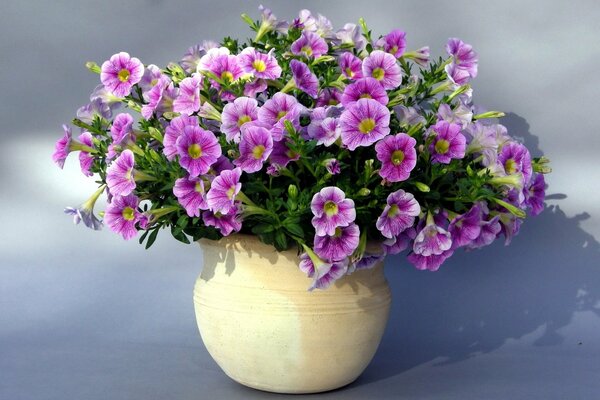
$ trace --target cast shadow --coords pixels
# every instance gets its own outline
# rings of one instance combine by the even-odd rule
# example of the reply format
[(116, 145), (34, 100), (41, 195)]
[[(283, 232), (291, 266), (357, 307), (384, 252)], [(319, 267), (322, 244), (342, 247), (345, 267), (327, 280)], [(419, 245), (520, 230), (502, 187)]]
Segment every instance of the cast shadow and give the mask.
[[(438, 364), (452, 363), (495, 350), (511, 338), (518, 339), (543, 327), (544, 333), (534, 342), (533, 346), (552, 346), (561, 344), (564, 340), (558, 331), (569, 324), (575, 312), (591, 311), (600, 317), (600, 309), (596, 307), (600, 299), (600, 247), (597, 240), (581, 228), (580, 223), (590, 216), (584, 212), (573, 217), (566, 216), (559, 206), (546, 206), (544, 212), (525, 221), (519, 234), (507, 248), (502, 239), (484, 249), (468, 253), (458, 252), (436, 274), (416, 270), (401, 256), (386, 260), (386, 274), (392, 290), (393, 298), (390, 320), (379, 349), (374, 359), (363, 375), (352, 386), (379, 381), (433, 360)], [(529, 133), (529, 126), (524, 119), (514, 114), (509, 114), (502, 121), (512, 135), (521, 138), (535, 156), (541, 155), (537, 138)], [(564, 199), (565, 195), (553, 194), (552, 199)]]

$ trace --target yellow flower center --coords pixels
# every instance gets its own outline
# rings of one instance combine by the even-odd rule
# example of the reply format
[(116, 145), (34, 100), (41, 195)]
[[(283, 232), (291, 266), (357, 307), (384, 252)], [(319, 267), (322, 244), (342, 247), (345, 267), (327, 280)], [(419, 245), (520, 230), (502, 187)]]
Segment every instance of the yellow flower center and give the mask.
[(390, 208), (387, 213), (388, 218), (392, 218), (398, 215), (400, 212), (399, 208), (397, 204), (392, 204), (390, 207)]
[(438, 154), (444, 154), (448, 152), (449, 148), (449, 143), (447, 140), (441, 139), (437, 141), (435, 145), (435, 149)]
[(312, 56), (313, 52), (311, 47), (309, 46), (304, 46), (303, 48), (302, 46), (301, 52), (305, 53), (308, 56)]
[(287, 111), (281, 110), (283, 111), (280, 111), (277, 115), (277, 117), (276, 117), (278, 121), (282, 118), (286, 116), (287, 115)]
[(118, 79), (122, 82), (127, 82), (130, 76), (130, 73), (128, 69), (122, 68), (118, 73)]
[(510, 158), (506, 160), (504, 166), (505, 172), (508, 174), (513, 174), (517, 172), (517, 164), (514, 159)]
[(368, 93), (364, 93), (360, 95), (359, 98), (363, 99), (362, 98), (372, 99), (372, 96)]
[(389, 51), (389, 53), (395, 55), (398, 50), (398, 46), (393, 46)]
[(234, 77), (232, 73), (228, 71), (223, 71), (221, 75), (221, 79), (226, 82), (232, 82), (234, 79)]
[(199, 193), (203, 193), (204, 191), (204, 189), (200, 182), (197, 182), (195, 185), (195, 192)]
[(368, 134), (374, 129), (376, 125), (375, 121), (371, 118), (366, 118), (361, 121), (358, 126), (359, 131), (364, 134)]
[(337, 214), (338, 212), (338, 205), (334, 202), (330, 200), (328, 201), (326, 201), (323, 207), (326, 215), (328, 216), (332, 216)]
[(264, 61), (259, 59), (252, 61), (252, 67), (258, 72), (262, 72), (266, 70), (266, 65)]
[(134, 220), (135, 216), (135, 211), (133, 208), (129, 207), (125, 207), (122, 211), (122, 216), (126, 221), (130, 221)]
[(252, 153), (253, 157), (258, 160), (261, 159), (265, 151), (265, 146), (261, 145), (260, 145), (253, 147)]
[(150, 84), (151, 86), (155, 86), (158, 82), (158, 79), (154, 79), (152, 80), (151, 80)]
[(401, 150), (396, 150), (392, 153), (391, 157), (391, 163), (397, 166), (397, 165), (401, 164), (405, 157), (405, 155), (403, 151)]
[(347, 67), (345, 71), (347, 76), (350, 78), (352, 78), (354, 76), (354, 72), (352, 71), (350, 67)]
[(244, 124), (248, 122), (252, 121), (251, 117), (247, 115), (243, 115), (239, 117), (237, 124), (238, 127), (240, 127)]
[(376, 79), (377, 80), (382, 80), (385, 76), (385, 71), (381, 68), (375, 68), (372, 72), (372, 77)]
[(192, 159), (196, 159), (202, 156), (202, 150), (201, 146), (195, 143), (193, 144), (191, 144), (188, 148), (188, 154)]
[(342, 235), (342, 229), (340, 227), (336, 227), (335, 230), (335, 232), (333, 236), (337, 238), (341, 237)]
[(226, 192), (228, 199), (232, 200), (235, 194), (235, 186), (233, 186)]

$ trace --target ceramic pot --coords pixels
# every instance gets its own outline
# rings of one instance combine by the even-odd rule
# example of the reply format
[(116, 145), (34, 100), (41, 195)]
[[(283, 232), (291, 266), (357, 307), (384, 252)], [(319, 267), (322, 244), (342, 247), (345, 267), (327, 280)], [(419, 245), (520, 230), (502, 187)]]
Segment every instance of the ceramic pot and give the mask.
[(387, 322), (391, 299), (389, 287), (383, 273), (383, 262), (372, 269), (357, 271), (340, 279), (327, 290), (306, 291), (312, 281), (298, 268), (299, 258), (295, 249), (279, 253), (271, 246), (263, 244), (254, 236), (237, 234), (215, 241), (203, 239), (199, 241), (203, 254), (203, 268), (194, 288), (194, 303), (200, 334), (209, 353), (225, 373), (237, 382), (256, 389), (281, 393), (312, 393), (332, 390), (353, 382), (365, 369), (373, 357), (380, 342)]

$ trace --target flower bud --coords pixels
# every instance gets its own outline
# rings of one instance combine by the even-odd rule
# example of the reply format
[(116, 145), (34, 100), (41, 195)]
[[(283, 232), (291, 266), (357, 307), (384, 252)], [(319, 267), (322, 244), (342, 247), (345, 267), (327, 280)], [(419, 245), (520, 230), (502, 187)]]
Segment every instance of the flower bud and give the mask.
[(294, 199), (296, 199), (298, 196), (299, 192), (297, 186), (293, 184), (290, 184), (288, 188), (288, 194), (289, 198)]
[(369, 195), (372, 192), (367, 188), (363, 188), (358, 191), (357, 195), (361, 197), (365, 197)]

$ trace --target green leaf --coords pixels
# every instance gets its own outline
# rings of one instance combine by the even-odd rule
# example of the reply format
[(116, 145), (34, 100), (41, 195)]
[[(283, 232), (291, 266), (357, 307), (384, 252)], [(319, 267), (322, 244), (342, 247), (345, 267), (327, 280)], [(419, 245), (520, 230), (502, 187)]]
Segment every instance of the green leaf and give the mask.
[(146, 230), (142, 235), (139, 240), (139, 244), (142, 244), (145, 238), (146, 238), (150, 231), (148, 230)]
[(284, 227), (291, 234), (300, 238), (304, 238), (304, 232), (300, 225), (290, 224), (284, 225)]
[(287, 237), (283, 231), (278, 229), (275, 233), (275, 238), (274, 236), (275, 242), (275, 246), (278, 251), (282, 251), (287, 249), (288, 245), (287, 241)]
[(275, 228), (273, 224), (258, 224), (253, 227), (252, 230), (253, 233), (258, 235), (272, 232), (276, 229)]
[(159, 229), (157, 226), (151, 233), (148, 238), (148, 240), (146, 243), (145, 249), (148, 249), (154, 243), (156, 239), (158, 234)]

